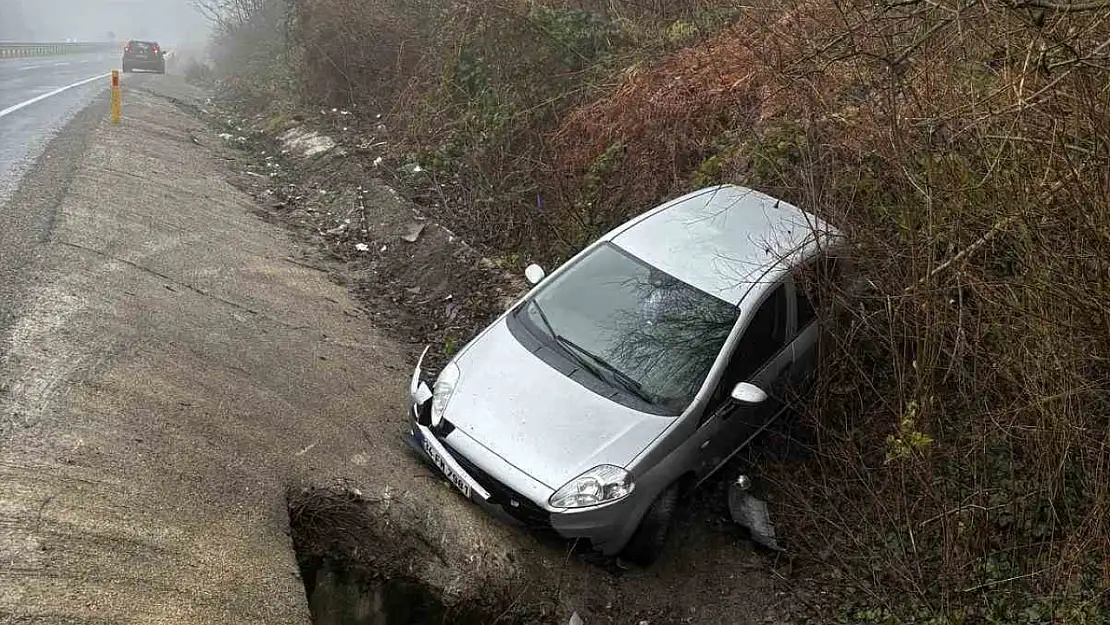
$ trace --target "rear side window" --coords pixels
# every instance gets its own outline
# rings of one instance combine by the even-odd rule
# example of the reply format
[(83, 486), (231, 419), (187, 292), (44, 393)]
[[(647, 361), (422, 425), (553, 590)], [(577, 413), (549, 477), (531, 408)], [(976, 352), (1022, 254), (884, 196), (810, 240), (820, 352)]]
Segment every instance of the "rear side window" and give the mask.
[(748, 380), (785, 346), (787, 329), (787, 300), (785, 286), (780, 284), (771, 296), (766, 299), (754, 316), (745, 331), (734, 354), (729, 373), (731, 385)]
[(822, 290), (830, 287), (832, 283), (839, 278), (839, 263), (835, 257), (822, 255), (817, 258), (799, 267), (794, 273), (795, 292), (797, 311), (797, 325), (799, 332), (816, 320), (820, 294)]
[(787, 297), (785, 285), (780, 284), (775, 289), (774, 293), (764, 301), (749, 323), (733, 353), (712, 398), (706, 417), (725, 401), (737, 383), (748, 381), (774, 357), (786, 345), (787, 321)]

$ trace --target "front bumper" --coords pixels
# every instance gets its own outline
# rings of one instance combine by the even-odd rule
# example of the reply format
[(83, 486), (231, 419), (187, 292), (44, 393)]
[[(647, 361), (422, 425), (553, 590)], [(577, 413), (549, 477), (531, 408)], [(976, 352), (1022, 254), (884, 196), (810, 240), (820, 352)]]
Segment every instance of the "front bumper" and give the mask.
[[(486, 486), (492, 486), (489, 481), (475, 479), (462, 465), (458, 458), (450, 453), (432, 432), (414, 420), (407, 441), (416, 454), (431, 468), (442, 476), (442, 472), (424, 447), (425, 440), (436, 446), (438, 454), (451, 465), (451, 470), (471, 486), (469, 500), (477, 504), (486, 512), (501, 522), (511, 525), (541, 529), (550, 528), (550, 522), (546, 515), (522, 515), (510, 513), (518, 510), (520, 505), (513, 507), (508, 499), (504, 499), (502, 493), (489, 491)], [(459, 492), (460, 495), (466, 497), (465, 493)]]
[(423, 354), (411, 382), (408, 444), (427, 465), (446, 478), (445, 474), (425, 448), (426, 441), (454, 475), (469, 486), (469, 499), (501, 522), (534, 530), (551, 531), (567, 540), (585, 540), (604, 555), (615, 555), (626, 545), (638, 526), (646, 507), (640, 511), (636, 494), (612, 504), (581, 510), (568, 510), (554, 509), (518, 492), (479, 466), (471, 459), (451, 446), (446, 436), (438, 436), (430, 426), (429, 414), (431, 401), (430, 384), (422, 379)]

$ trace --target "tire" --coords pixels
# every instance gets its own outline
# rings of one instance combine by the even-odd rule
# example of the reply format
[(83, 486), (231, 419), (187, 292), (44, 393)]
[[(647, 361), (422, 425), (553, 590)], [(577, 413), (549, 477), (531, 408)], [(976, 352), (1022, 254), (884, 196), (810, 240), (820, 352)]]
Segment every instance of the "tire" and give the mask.
[(632, 563), (644, 567), (648, 567), (658, 560), (663, 551), (672, 526), (675, 512), (678, 506), (680, 491), (680, 484), (676, 482), (660, 494), (645, 514), (636, 532), (622, 551), (622, 557)]

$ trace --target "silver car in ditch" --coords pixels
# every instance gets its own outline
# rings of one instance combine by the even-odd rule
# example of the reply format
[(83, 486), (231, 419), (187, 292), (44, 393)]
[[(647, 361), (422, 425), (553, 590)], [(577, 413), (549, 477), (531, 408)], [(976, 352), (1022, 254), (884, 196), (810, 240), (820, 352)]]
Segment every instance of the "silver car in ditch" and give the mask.
[(506, 521), (551, 529), (567, 539), (587, 539), (597, 551), (648, 566), (663, 547), (680, 493), (705, 481), (784, 410), (787, 386), (803, 387), (815, 370), (817, 329), (814, 306), (794, 283), (799, 270), (820, 264), (841, 236), (830, 225), (794, 206), (748, 188), (725, 185), (702, 189), (659, 206), (609, 232), (548, 276), (534, 264), (526, 272), (534, 288), (458, 352), (433, 380), (426, 379), (420, 361), (411, 381), (411, 446), (470, 499)]

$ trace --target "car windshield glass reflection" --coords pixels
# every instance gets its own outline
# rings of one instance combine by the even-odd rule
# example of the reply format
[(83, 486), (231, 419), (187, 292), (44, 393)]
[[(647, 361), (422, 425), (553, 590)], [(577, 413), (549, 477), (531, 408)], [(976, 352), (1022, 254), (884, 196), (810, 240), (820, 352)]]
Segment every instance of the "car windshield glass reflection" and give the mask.
[(555, 278), (535, 296), (534, 305), (520, 310), (543, 333), (552, 334), (552, 340), (577, 361), (592, 360), (586, 368), (610, 384), (679, 415), (693, 400), (737, 320), (739, 309), (640, 261), (609, 243), (596, 249)]

